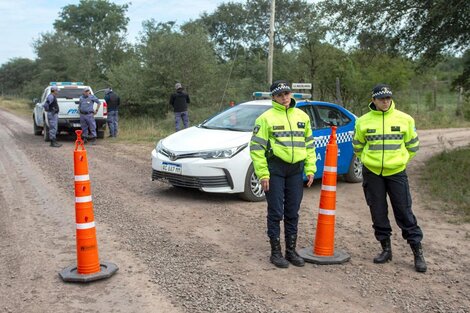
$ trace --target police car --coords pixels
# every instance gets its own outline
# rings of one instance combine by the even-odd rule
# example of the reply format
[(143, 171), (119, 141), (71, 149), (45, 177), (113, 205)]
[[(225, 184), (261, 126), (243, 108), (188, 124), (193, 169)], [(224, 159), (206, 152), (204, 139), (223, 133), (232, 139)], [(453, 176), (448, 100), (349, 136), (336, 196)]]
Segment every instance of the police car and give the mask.
[[(238, 193), (242, 199), (249, 201), (261, 201), (266, 197), (255, 174), (249, 152), (249, 144), (256, 118), (271, 107), (271, 99), (260, 99), (239, 104), (210, 118), (198, 125), (177, 132), (159, 141), (151, 154), (152, 162), (152, 180), (162, 180), (179, 187), (196, 188), (206, 192), (219, 193)], [(341, 106), (326, 102), (305, 100), (306, 95), (293, 93), (293, 97), (298, 99), (296, 106), (310, 116), (317, 156), (315, 179), (322, 178), (326, 148), (331, 132), (330, 125), (337, 125), (338, 161), (338, 175), (344, 175), (345, 180), (349, 182), (362, 182), (362, 165), (353, 152), (352, 141), (356, 116)], [(253, 96), (264, 98), (270, 97), (269, 93), (257, 93)]]
[[(51, 92), (51, 86), (57, 86), (59, 90), (57, 96), (57, 101), (59, 106), (58, 121), (58, 132), (65, 131), (72, 134), (76, 129), (80, 129), (80, 117), (78, 109), (79, 97), (82, 95), (85, 88), (90, 88), (93, 95), (91, 87), (83, 85), (83, 82), (51, 82), (44, 90), (40, 99), (32, 100), (35, 102), (35, 106), (33, 110), (33, 130), (35, 135), (39, 136), (43, 135), (45, 141), (49, 141), (49, 125), (46, 113), (43, 106), (46, 101), (47, 97)], [(95, 116), (97, 134), (98, 138), (104, 138), (106, 126), (107, 110), (107, 106), (104, 100), (100, 99), (101, 105), (99, 110)]]

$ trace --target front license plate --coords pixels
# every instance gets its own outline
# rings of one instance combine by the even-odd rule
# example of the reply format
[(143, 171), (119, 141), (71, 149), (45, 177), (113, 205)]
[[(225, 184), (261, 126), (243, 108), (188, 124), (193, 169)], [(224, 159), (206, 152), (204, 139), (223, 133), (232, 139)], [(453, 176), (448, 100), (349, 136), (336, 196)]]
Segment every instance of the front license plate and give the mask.
[(82, 126), (78, 123), (72, 123), (72, 127), (76, 128), (80, 128)]
[(165, 162), (163, 162), (162, 165), (162, 170), (166, 172), (178, 174), (181, 174), (182, 172), (182, 168), (180, 164), (171, 163)]

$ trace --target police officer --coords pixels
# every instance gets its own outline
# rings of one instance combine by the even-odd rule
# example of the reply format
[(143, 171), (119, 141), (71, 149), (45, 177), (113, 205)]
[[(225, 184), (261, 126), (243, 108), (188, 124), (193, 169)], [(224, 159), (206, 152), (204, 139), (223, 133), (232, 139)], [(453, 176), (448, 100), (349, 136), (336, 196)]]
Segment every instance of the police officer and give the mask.
[(115, 137), (117, 136), (118, 128), (118, 111), (120, 103), (120, 97), (113, 91), (111, 87), (109, 87), (106, 91), (105, 97), (104, 100), (106, 101), (107, 105), (107, 122), (109, 129), (110, 133), (109, 137)]
[(47, 113), (47, 117), (49, 125), (49, 129), (50, 147), (61, 147), (62, 145), (57, 142), (56, 138), (58, 127), (58, 118), (59, 106), (57, 100), (58, 86), (51, 86), (51, 92), (48, 96), (44, 104), (44, 108)]
[[(270, 260), (276, 267), (285, 268), (289, 267), (289, 262), (295, 266), (304, 266), (304, 260), (296, 253), (297, 231), (299, 217), (298, 213), (303, 195), (303, 172), (308, 176), (307, 187), (311, 186), (316, 168), (315, 148), (309, 116), (300, 109), (295, 108), (295, 100), (291, 98), (291, 89), (287, 81), (280, 80), (273, 83), (270, 88), (272, 96), (272, 107), (257, 118), (250, 144), (250, 153), (256, 174), (266, 195), (267, 205), (267, 233), (271, 246), (271, 255)], [(280, 223), (283, 218), (286, 249), (284, 258), (281, 251), (280, 236)]]
[(370, 111), (356, 121), (353, 144), (355, 153), (363, 163), (363, 187), (366, 201), (370, 209), (376, 239), (381, 242), (382, 252), (374, 259), (374, 263), (384, 263), (392, 260), (392, 254), (390, 237), (392, 230), (388, 216), (387, 193), (390, 199), (396, 222), (401, 229), (403, 238), (409, 243), (413, 252), (415, 269), (419, 272), (426, 272), (427, 268), (423, 253), (421, 242), (423, 234), (412, 211), (412, 203), (406, 171), (406, 166), (419, 149), (419, 140), (416, 132), (414, 118), (396, 109), (390, 86), (383, 84), (377, 84), (372, 91), (372, 101), (369, 105)]
[[(83, 133), (83, 137), (85, 142), (89, 141), (93, 144), (95, 144), (97, 135), (96, 128), (96, 122), (94, 116), (98, 111), (100, 107), (101, 103), (97, 97), (91, 94), (90, 88), (86, 87), (83, 92), (83, 94), (79, 99), (79, 104), (80, 122)], [(97, 107), (98, 108), (94, 109), (94, 103), (97, 103)]]

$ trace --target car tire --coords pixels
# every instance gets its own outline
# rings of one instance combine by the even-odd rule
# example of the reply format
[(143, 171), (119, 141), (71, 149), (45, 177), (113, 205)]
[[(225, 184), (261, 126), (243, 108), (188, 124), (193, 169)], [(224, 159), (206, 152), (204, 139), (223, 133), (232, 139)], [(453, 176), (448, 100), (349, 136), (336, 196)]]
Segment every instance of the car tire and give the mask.
[(344, 175), (344, 177), (346, 181), (352, 183), (356, 183), (361, 182), (363, 178), (362, 175), (362, 164), (360, 160), (358, 159), (356, 155), (355, 156), (354, 154), (349, 167), (348, 173)]
[(49, 127), (45, 124), (44, 126), (43, 133), (44, 137), (44, 141), (48, 142), (49, 141), (50, 141), (49, 131)]
[(245, 185), (244, 192), (239, 194), (240, 198), (246, 201), (255, 202), (263, 201), (265, 199), (265, 195), (263, 190), (262, 189), (261, 184), (255, 174), (253, 164), (251, 164), (247, 172), (247, 174), (245, 180)]
[(105, 131), (97, 131), (97, 138), (102, 139), (105, 137)]
[(42, 131), (43, 129), (36, 124), (35, 116), (33, 114), (33, 125), (34, 125), (33, 127), (34, 135), (38, 136), (42, 135)]

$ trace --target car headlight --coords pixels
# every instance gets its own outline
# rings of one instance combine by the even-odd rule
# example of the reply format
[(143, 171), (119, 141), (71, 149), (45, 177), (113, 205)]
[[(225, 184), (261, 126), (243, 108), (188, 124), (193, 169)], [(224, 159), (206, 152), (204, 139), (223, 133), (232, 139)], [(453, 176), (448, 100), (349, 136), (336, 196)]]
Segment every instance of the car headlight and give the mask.
[(214, 150), (210, 151), (206, 151), (197, 153), (197, 157), (199, 157), (205, 159), (216, 159), (231, 158), (248, 146), (248, 144), (247, 143), (240, 146), (231, 148)]
[(159, 140), (157, 143), (155, 148), (156, 152), (160, 152), (158, 151), (162, 150), (163, 146), (162, 144), (162, 140)]

